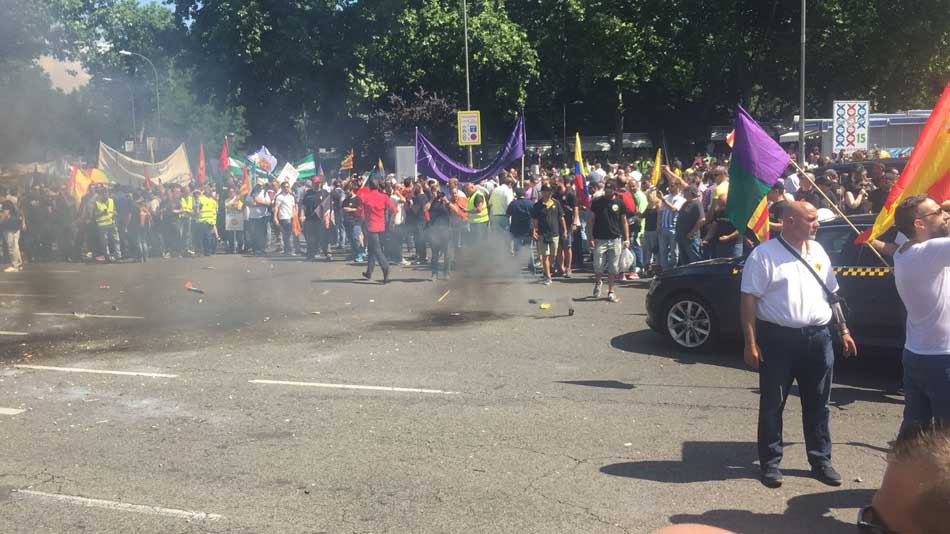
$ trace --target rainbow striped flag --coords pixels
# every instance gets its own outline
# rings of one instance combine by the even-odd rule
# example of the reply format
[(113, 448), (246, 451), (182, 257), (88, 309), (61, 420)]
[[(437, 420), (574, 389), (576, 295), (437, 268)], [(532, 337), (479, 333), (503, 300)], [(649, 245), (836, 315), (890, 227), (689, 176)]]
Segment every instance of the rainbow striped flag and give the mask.
[(733, 152), (729, 170), (730, 185), (726, 209), (726, 214), (735, 227), (740, 229), (751, 227), (759, 238), (768, 236), (768, 218), (766, 194), (779, 179), (790, 162), (789, 154), (739, 105), (736, 118)]

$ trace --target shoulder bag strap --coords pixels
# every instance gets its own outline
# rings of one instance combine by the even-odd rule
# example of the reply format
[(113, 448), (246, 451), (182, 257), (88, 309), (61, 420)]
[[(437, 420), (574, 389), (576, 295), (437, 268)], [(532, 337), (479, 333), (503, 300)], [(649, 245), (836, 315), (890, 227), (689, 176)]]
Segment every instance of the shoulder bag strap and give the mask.
[(802, 257), (800, 253), (796, 250), (780, 236), (777, 239), (798, 261), (805, 265), (808, 270), (823, 290), (829, 303), (835, 303), (840, 301), (839, 297), (829, 289), (820, 276), (810, 264)]

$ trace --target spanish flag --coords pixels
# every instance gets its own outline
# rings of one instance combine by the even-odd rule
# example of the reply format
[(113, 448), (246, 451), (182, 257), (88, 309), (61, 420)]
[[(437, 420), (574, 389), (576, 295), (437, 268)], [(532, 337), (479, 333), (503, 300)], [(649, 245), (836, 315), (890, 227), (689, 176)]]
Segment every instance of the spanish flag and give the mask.
[(872, 228), (860, 235), (855, 241), (858, 245), (877, 238), (889, 229), (894, 223), (895, 210), (903, 199), (925, 193), (939, 203), (950, 198), (950, 83), (948, 83), (923, 129), (905, 169), (891, 191), (882, 210), (878, 215)]
[(341, 170), (352, 170), (354, 161), (354, 151), (355, 150), (351, 149), (341, 162), (340, 167)]

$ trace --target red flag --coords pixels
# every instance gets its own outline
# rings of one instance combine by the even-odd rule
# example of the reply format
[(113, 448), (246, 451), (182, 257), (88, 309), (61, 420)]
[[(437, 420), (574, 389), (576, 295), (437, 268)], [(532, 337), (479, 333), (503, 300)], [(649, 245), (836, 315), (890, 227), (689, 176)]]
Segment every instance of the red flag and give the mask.
[(227, 172), (228, 168), (229, 158), (229, 144), (226, 135), (224, 141), (220, 155), (219, 170), (223, 173)]
[(242, 199), (250, 193), (251, 189), (249, 175), (248, 170), (246, 164), (242, 168), (242, 181), (239, 192)]
[(204, 184), (206, 181), (206, 165), (203, 144), (199, 144), (199, 157), (197, 173), (197, 180), (199, 184)]

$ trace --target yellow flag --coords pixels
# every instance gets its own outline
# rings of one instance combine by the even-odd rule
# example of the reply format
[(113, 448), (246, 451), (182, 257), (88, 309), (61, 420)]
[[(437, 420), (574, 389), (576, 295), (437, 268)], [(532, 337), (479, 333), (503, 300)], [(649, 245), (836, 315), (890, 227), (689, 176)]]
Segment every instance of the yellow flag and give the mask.
[(658, 148), (656, 155), (655, 162), (651, 176), (651, 185), (655, 186), (659, 183), (661, 176), (661, 148)]

